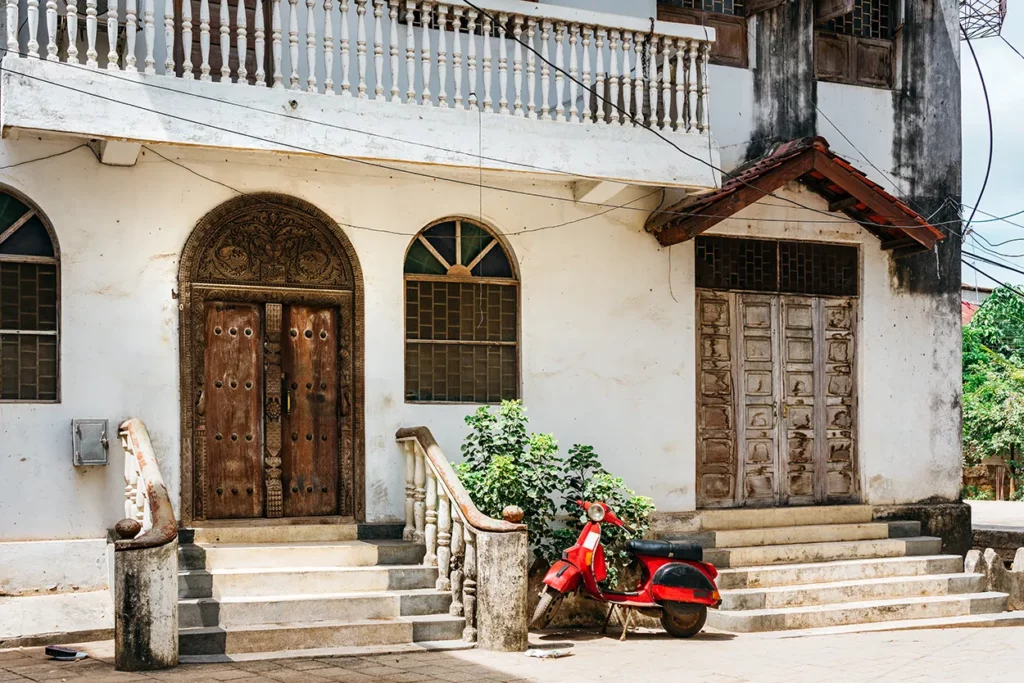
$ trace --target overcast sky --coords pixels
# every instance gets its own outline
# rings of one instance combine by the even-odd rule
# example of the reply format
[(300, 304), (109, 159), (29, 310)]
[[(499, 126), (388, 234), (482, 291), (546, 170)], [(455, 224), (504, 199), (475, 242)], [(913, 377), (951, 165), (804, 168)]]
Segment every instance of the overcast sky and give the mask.
[[(1024, 59), (1016, 55), (1004, 41), (997, 37), (972, 41), (987, 85), (993, 118), (995, 146), (990, 179), (979, 209), (1001, 217), (1024, 209)], [(984, 99), (976, 67), (966, 43), (962, 43), (961, 58), (963, 109), (963, 203), (973, 206), (979, 194), (988, 156), (988, 127)], [(978, 244), (1004, 254), (1021, 256), (1005, 259), (1024, 271), (1024, 228), (1001, 222), (976, 222), (991, 218), (979, 212), (972, 227), (978, 234), (969, 238), (963, 248), (996, 260), (1001, 259), (978, 249)], [(1011, 2), (1001, 35), (1024, 54), (1024, 2)], [(1017, 284), (1024, 283), (1024, 276), (979, 262), (978, 267), (999, 279)], [(992, 282), (965, 265), (963, 269), (963, 281), (993, 287)], [(1022, 240), (995, 247), (988, 246), (980, 237), (996, 244), (1011, 239)], [(1010, 219), (1024, 227), (1024, 212)], [(965, 217), (970, 216), (970, 209), (965, 206)]]

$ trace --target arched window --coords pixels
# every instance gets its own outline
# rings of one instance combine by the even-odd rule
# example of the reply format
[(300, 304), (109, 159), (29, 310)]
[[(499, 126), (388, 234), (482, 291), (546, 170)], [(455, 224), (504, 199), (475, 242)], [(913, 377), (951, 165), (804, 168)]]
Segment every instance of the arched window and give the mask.
[(59, 400), (59, 371), (58, 360), (59, 338), (59, 253), (51, 229), (43, 215), (25, 199), (0, 189), (0, 401), (55, 402)]
[(406, 315), (405, 400), (412, 402), (445, 402), (492, 403), (519, 397), (518, 340), (519, 290), (512, 259), (502, 243), (489, 229), (465, 219), (449, 219), (425, 228), (412, 242), (405, 259)]

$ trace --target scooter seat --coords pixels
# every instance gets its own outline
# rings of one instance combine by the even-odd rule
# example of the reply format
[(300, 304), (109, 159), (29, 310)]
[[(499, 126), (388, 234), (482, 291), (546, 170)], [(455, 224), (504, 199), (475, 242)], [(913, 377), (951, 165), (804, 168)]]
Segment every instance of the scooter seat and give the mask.
[(696, 542), (676, 542), (652, 540), (628, 540), (626, 549), (633, 554), (693, 561), (703, 561), (703, 548)]

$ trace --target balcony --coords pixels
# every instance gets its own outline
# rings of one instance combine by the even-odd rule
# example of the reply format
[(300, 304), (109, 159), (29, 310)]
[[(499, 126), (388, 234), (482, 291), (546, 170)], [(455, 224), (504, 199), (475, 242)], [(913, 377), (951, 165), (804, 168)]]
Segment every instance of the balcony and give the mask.
[[(624, 183), (700, 189), (715, 186), (720, 155), (709, 125), (708, 59), (714, 30), (511, 0), (477, 0), (475, 9), (461, 0), (236, 0), (112, 0), (109, 6), (73, 0), (7, 0), (7, 55), (3, 61), (0, 119), (5, 137), (17, 131), (44, 132), (125, 143), (127, 148), (160, 143), (523, 172), (534, 175), (567, 174)], [(686, 152), (680, 153), (643, 127), (654, 128)], [(555, 69), (518, 41), (532, 45)], [(590, 96), (581, 84), (604, 96)]]

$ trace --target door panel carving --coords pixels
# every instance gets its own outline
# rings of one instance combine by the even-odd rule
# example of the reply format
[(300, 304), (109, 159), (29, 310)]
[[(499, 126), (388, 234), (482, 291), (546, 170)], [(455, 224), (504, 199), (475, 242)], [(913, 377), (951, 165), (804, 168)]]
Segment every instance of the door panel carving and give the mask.
[(287, 306), (285, 313), (282, 359), (286, 396), (282, 429), (284, 436), (282, 472), (283, 508), (285, 516), (329, 515), (338, 513), (338, 340), (337, 317), (334, 309), (302, 306)]
[(781, 496), (784, 501), (795, 504), (810, 504), (815, 501), (818, 488), (816, 478), (818, 473), (815, 452), (818, 442), (816, 432), (821, 421), (816, 410), (815, 353), (815, 301), (810, 297), (781, 296), (783, 326), (782, 333), (784, 355), (782, 359), (783, 391), (781, 402), (785, 432), (782, 462), (785, 473), (785, 485)]
[(205, 425), (206, 490), (207, 516), (219, 518), (244, 518), (261, 516), (263, 509), (263, 454), (261, 420), (262, 413), (261, 320), (259, 308), (254, 305), (212, 302), (205, 306), (205, 373), (201, 401)]
[(698, 392), (697, 423), (697, 503), (703, 507), (725, 507), (735, 504), (737, 470), (736, 447), (736, 432), (734, 418), (732, 332), (733, 295), (701, 291), (698, 295), (698, 360), (700, 382)]
[(772, 505), (777, 499), (779, 483), (777, 460), (777, 438), (775, 394), (777, 390), (775, 361), (777, 345), (777, 303), (771, 295), (737, 294), (741, 327), (738, 332), (742, 339), (743, 352), (739, 365), (745, 391), (741, 398), (742, 422), (743, 427), (739, 436), (744, 500), (749, 505)]
[(822, 458), (826, 462), (827, 476), (823, 478), (823, 498), (830, 502), (856, 501), (857, 487), (857, 469), (855, 444), (856, 408), (854, 366), (856, 301), (851, 299), (822, 299), (822, 344), (827, 349), (822, 362), (822, 372), (827, 381), (824, 401), (827, 407)]

